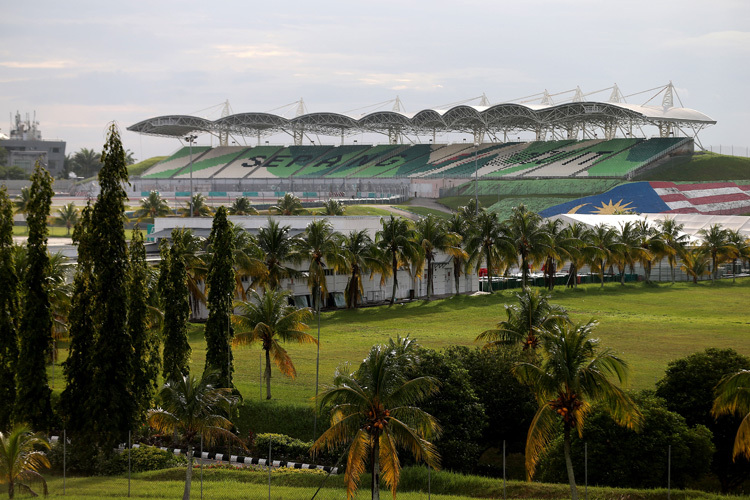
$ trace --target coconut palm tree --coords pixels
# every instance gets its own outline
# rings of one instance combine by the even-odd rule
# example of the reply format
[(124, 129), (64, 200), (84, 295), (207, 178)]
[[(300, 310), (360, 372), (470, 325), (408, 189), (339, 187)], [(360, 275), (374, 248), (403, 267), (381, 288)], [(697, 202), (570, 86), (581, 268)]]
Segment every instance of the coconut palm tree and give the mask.
[(642, 234), (637, 224), (633, 221), (624, 221), (616, 233), (616, 239), (619, 244), (617, 252), (613, 254), (612, 259), (617, 265), (620, 272), (620, 284), (624, 285), (625, 272), (628, 265), (633, 271), (636, 262), (646, 259), (651, 259), (651, 255), (646, 248), (641, 247), (642, 238)]
[(246, 281), (255, 281), (264, 283), (267, 281), (268, 273), (265, 263), (265, 256), (263, 252), (257, 244), (255, 237), (248, 232), (241, 226), (235, 224), (231, 225), (236, 270), (235, 274), (236, 286), (236, 294), (243, 300), (247, 299), (246, 294), (250, 285), (245, 286)]
[(470, 232), (466, 244), (466, 249), (469, 255), (467, 267), (475, 267), (478, 272), (484, 260), (486, 266), (488, 277), (489, 294), (493, 292), (492, 282), (493, 270), (497, 269), (499, 271), (506, 267), (506, 262), (516, 258), (515, 249), (513, 243), (507, 235), (508, 231), (506, 227), (501, 224), (495, 212), (482, 210), (476, 218), (473, 228)]
[(536, 350), (540, 343), (540, 335), (557, 324), (569, 321), (567, 311), (560, 306), (549, 304), (548, 299), (552, 296), (541, 293), (535, 289), (528, 288), (515, 294), (519, 304), (505, 305), (507, 319), (498, 323), (496, 329), (486, 330), (479, 335), (475, 340), (485, 342), (485, 347), (504, 345), (521, 344), (524, 350)]
[(317, 440), (311, 449), (315, 453), (325, 449), (333, 450), (348, 444), (348, 451), (345, 478), (348, 498), (352, 498), (357, 489), (361, 475), (369, 464), (372, 479), (371, 486), (371, 499), (376, 500), (380, 498), (379, 484), (382, 477), (395, 498), (401, 469), (397, 448), (406, 449), (418, 461), (424, 461), (433, 468), (439, 468), (439, 457), (435, 447), (429, 440), (439, 435), (440, 428), (434, 418), (419, 408), (417, 404), (438, 391), (438, 382), (431, 377), (420, 377), (408, 380), (404, 376), (405, 368), (413, 364), (414, 346), (408, 340), (400, 339), (387, 345), (377, 345), (372, 348), (358, 370), (350, 373), (347, 365), (339, 368), (335, 374), (333, 385), (320, 394), (317, 401), (320, 407), (332, 406), (331, 426)]
[(276, 205), (269, 208), (269, 212), (281, 215), (289, 216), (294, 215), (300, 215), (307, 212), (303, 207), (299, 198), (292, 193), (287, 193), (281, 198), (279, 198)]
[(415, 239), (416, 233), (407, 220), (390, 215), (389, 218), (380, 218), (382, 229), (376, 232), (375, 242), (379, 249), (383, 252), (390, 262), (391, 272), (393, 279), (392, 295), (390, 301), (390, 306), (394, 305), (398, 284), (398, 268), (419, 264), (424, 257), (420, 246)]
[(662, 239), (660, 231), (645, 220), (641, 220), (636, 223), (640, 236), (640, 245), (643, 251), (640, 256), (640, 261), (644, 269), (645, 279), (646, 283), (651, 283), (651, 272), (654, 261), (659, 261), (664, 257), (673, 252), (672, 248)]
[(559, 430), (558, 419), (562, 420), (565, 459), (572, 499), (577, 500), (577, 492), (570, 452), (571, 432), (576, 429), (581, 436), (586, 418), (591, 412), (593, 403), (598, 403), (620, 425), (637, 430), (642, 423), (642, 415), (630, 397), (609, 378), (614, 376), (620, 383), (625, 381), (628, 371), (628, 365), (611, 351), (598, 349), (598, 340), (590, 337), (596, 323), (592, 321), (582, 325), (573, 325), (566, 323), (556, 323), (542, 338), (543, 358), (540, 364), (522, 362), (514, 366), (513, 373), (523, 383), (528, 384), (536, 396), (539, 406), (530, 426), (525, 447), (527, 479), (532, 479), (539, 458)]
[(465, 249), (469, 231), (468, 221), (459, 213), (456, 212), (451, 215), (446, 224), (446, 229), (450, 232), (457, 234), (461, 237), (461, 248), (465, 251), (461, 254), (452, 255), (453, 270), (455, 286), (455, 292), (458, 296), (460, 289), (460, 277), (467, 264), (469, 256)]
[(735, 230), (727, 229), (727, 238), (729, 246), (731, 246), (730, 255), (732, 262), (732, 269), (733, 283), (736, 283), (736, 275), (737, 259), (741, 260), (750, 259), (750, 238), (745, 237), (739, 230)]
[(726, 376), (720, 381), (715, 390), (716, 397), (711, 412), (715, 418), (724, 415), (735, 415), (743, 417), (735, 437), (733, 452), (734, 460), (740, 455), (750, 459), (750, 371), (742, 370)]
[(699, 247), (685, 251), (682, 256), (681, 270), (694, 279), (692, 283), (697, 284), (699, 277), (710, 273), (709, 269), (710, 255), (708, 251), (704, 248)]
[(607, 265), (615, 260), (617, 255), (623, 254), (624, 245), (617, 240), (617, 231), (610, 227), (604, 224), (598, 224), (592, 230), (589, 236), (589, 243), (585, 248), (588, 262), (591, 264), (592, 269), (595, 268), (599, 271), (601, 287), (603, 287), (604, 281), (604, 271)]
[(237, 402), (237, 397), (233, 395), (230, 388), (216, 388), (217, 373), (209, 371), (203, 374), (201, 380), (190, 374), (166, 382), (159, 393), (160, 407), (149, 411), (148, 422), (150, 426), (160, 432), (180, 435), (187, 445), (188, 464), (183, 495), (183, 500), (189, 500), (190, 496), (194, 449), (195, 443), (201, 436), (208, 446), (219, 439), (231, 441), (244, 447), (241, 440), (230, 431), (233, 425), (226, 416), (230, 411), (231, 406)]
[(328, 199), (324, 205), (323, 209), (324, 215), (331, 216), (344, 216), (346, 208), (340, 200)]
[(508, 230), (508, 236), (520, 261), (520, 265), (522, 276), (522, 287), (527, 288), (530, 264), (536, 261), (543, 260), (550, 246), (550, 236), (543, 226), (541, 216), (529, 210), (522, 204), (513, 209), (511, 216), (507, 222)]
[(301, 344), (310, 343), (317, 344), (316, 339), (306, 331), (310, 328), (307, 323), (312, 320), (312, 312), (308, 309), (298, 309), (287, 304), (291, 291), (267, 289), (262, 296), (252, 289), (250, 300), (236, 303), (239, 313), (232, 316), (232, 321), (241, 331), (237, 333), (233, 340), (233, 346), (247, 345), (261, 341), (266, 363), (264, 377), (266, 384), (266, 399), (271, 399), (271, 355), (279, 369), (283, 374), (292, 378), (296, 378), (296, 371), (291, 359), (286, 350), (282, 347), (281, 342), (293, 342)]
[(73, 202), (71, 202), (65, 205), (64, 205), (57, 211), (58, 213), (57, 221), (65, 225), (66, 229), (66, 235), (70, 236), (70, 229), (77, 223), (79, 218), (79, 214)]
[(311, 221), (307, 226), (304, 233), (294, 240), (294, 248), (295, 262), (300, 263), (304, 261), (308, 263), (307, 277), (308, 285), (311, 291), (314, 304), (318, 304), (318, 299), (328, 296), (325, 272), (326, 268), (334, 268), (333, 263), (341, 260), (339, 249), (341, 235), (333, 230), (332, 224), (325, 219)]
[(689, 239), (688, 235), (682, 232), (685, 224), (678, 224), (674, 218), (668, 217), (657, 221), (663, 241), (673, 250), (667, 256), (670, 267), (672, 284), (675, 284), (675, 275), (676, 257), (684, 254), (686, 245)]
[(567, 232), (561, 219), (549, 219), (542, 225), (549, 238), (548, 245), (546, 249), (544, 260), (544, 270), (547, 277), (547, 286), (550, 291), (554, 289), (556, 269), (564, 264), (565, 261), (571, 260), (582, 242), (576, 238), (572, 237), (568, 231)]
[(570, 250), (570, 261), (569, 274), (567, 286), (572, 287), (577, 287), (578, 282), (577, 278), (578, 270), (582, 268), (586, 263), (589, 250), (592, 230), (587, 226), (579, 222), (575, 222), (563, 230), (567, 238), (578, 243), (576, 246)]
[(86, 178), (97, 175), (102, 166), (101, 159), (101, 154), (96, 152), (94, 149), (82, 148), (72, 155), (71, 162), (73, 167), (73, 171), (77, 172), (79, 176)]
[(9, 432), (0, 432), (0, 483), (7, 483), (9, 499), (14, 499), (16, 489), (34, 496), (38, 496), (31, 488), (29, 483), (37, 481), (43, 485), (43, 493), (46, 497), (48, 493), (46, 482), (39, 471), (43, 468), (50, 468), (50, 463), (42, 449), (50, 449), (50, 445), (46, 438), (40, 433), (33, 433), (26, 424), (18, 424)]
[(172, 214), (172, 212), (168, 205), (168, 201), (161, 197), (159, 191), (152, 190), (147, 197), (141, 199), (140, 204), (140, 208), (134, 212), (134, 216), (140, 220), (147, 217), (150, 218), (160, 217)]
[(242, 216), (243, 215), (257, 215), (258, 211), (252, 206), (251, 201), (247, 198), (243, 196), (239, 196), (234, 200), (232, 204), (228, 209), (229, 214)]
[(184, 217), (193, 217), (210, 216), (213, 214), (213, 210), (206, 203), (205, 197), (200, 193), (196, 193), (191, 197), (192, 203), (192, 216), (190, 212), (191, 208), (191, 201), (185, 202), (185, 207), (180, 210)]
[(205, 239), (195, 235), (191, 229), (183, 228), (175, 228), (172, 232), (172, 245), (177, 247), (176, 257), (182, 259), (187, 272), (190, 304), (193, 317), (198, 313), (198, 303), (206, 304), (206, 297), (202, 285), (207, 272), (207, 266), (205, 261), (203, 248), (205, 243)]
[(420, 218), (416, 223), (416, 232), (415, 236), (417, 243), (421, 246), (427, 265), (427, 298), (429, 301), (434, 292), (433, 284), (434, 266), (434, 262), (437, 252), (442, 252), (452, 257), (457, 256), (461, 259), (466, 259), (469, 255), (460, 247), (462, 239), (461, 236), (448, 230), (445, 223), (430, 213), (428, 216)]
[(255, 241), (263, 255), (266, 271), (263, 276), (257, 276), (252, 285), (260, 285), (274, 289), (278, 288), (283, 278), (300, 276), (298, 272), (285, 263), (295, 260), (294, 241), (289, 234), (291, 226), (281, 226), (276, 220), (269, 218), (267, 226), (259, 228)]
[[(20, 196), (15, 202), (16, 209), (15, 212), (16, 214), (20, 213), (24, 215), (24, 218), (26, 218), (28, 210), (30, 199), (30, 187), (23, 187), (20, 192)], [(27, 230), (28, 232), (28, 225)]]
[(362, 275), (368, 272), (372, 274), (377, 273), (381, 275), (381, 285), (392, 270), (383, 255), (375, 245), (365, 229), (352, 231), (341, 239), (340, 255), (341, 259), (334, 264), (337, 270), (344, 272), (350, 275), (345, 291), (345, 296), (347, 308), (356, 308), (361, 300), (364, 292)]
[(703, 241), (701, 246), (710, 254), (712, 262), (712, 283), (718, 276), (718, 265), (723, 262), (732, 254), (732, 247), (728, 239), (728, 232), (719, 224), (714, 224), (705, 229), (698, 230), (698, 234)]

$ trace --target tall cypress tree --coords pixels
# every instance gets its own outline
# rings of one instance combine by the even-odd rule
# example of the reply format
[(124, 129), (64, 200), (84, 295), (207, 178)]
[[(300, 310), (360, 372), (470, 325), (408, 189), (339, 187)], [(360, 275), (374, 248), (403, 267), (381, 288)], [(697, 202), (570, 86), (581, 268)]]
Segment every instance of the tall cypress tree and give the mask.
[(98, 176), (100, 192), (92, 212), (92, 228), (96, 244), (93, 249), (94, 277), (94, 319), (96, 327), (92, 360), (93, 372), (90, 400), (92, 414), (97, 416), (91, 423), (93, 434), (98, 445), (106, 450), (124, 441), (133, 424), (137, 406), (132, 389), (133, 373), (133, 344), (127, 325), (128, 259), (124, 226), (126, 193), (124, 187), (128, 180), (125, 155), (117, 127), (111, 124), (101, 158), (102, 166)]
[(231, 224), (227, 219), (227, 209), (222, 206), (217, 211), (214, 217), (209, 241), (211, 248), (211, 260), (209, 265), (207, 278), (209, 315), (205, 327), (206, 349), (206, 357), (205, 370), (218, 370), (220, 376), (217, 382), (220, 387), (232, 387), (233, 360), (230, 343), (233, 332), (229, 323), (229, 316), (232, 304), (235, 286), (234, 257), (234, 249)]
[(52, 350), (52, 320), (49, 290), (47, 283), (50, 267), (47, 249), (47, 219), (49, 215), (53, 193), (52, 186), (52, 176), (37, 162), (32, 177), (27, 212), (28, 235), (27, 246), (27, 267), (23, 286), (24, 291), (23, 310), (19, 330), (19, 354), (16, 370), (17, 397), (14, 412), (16, 422), (26, 422), (36, 430), (48, 430), (51, 420), (50, 390), (46, 370), (46, 362)]
[(163, 357), (163, 376), (164, 380), (178, 379), (189, 373), (189, 361), (191, 350), (187, 337), (187, 325), (190, 313), (189, 294), (187, 279), (187, 272), (184, 260), (184, 251), (179, 242), (179, 229), (175, 228), (172, 233), (172, 239), (173, 243), (169, 252), (168, 264), (161, 267), (162, 273), (166, 273), (160, 279), (164, 309), (164, 315), (163, 338), (164, 342)]
[(151, 406), (157, 387), (160, 363), (158, 338), (153, 330), (149, 329), (147, 320), (148, 308), (147, 284), (148, 272), (143, 236), (136, 225), (130, 245), (130, 269), (128, 327), (134, 347), (134, 372), (133, 389), (138, 407), (137, 421), (144, 421), (146, 412)]
[(94, 344), (95, 328), (94, 322), (93, 259), (94, 244), (91, 223), (92, 209), (89, 203), (82, 211), (81, 216), (73, 231), (73, 240), (77, 247), (77, 265), (74, 279), (70, 313), (68, 317), (70, 341), (68, 357), (63, 364), (66, 386), (61, 395), (61, 411), (65, 427), (69, 435), (73, 435), (76, 443), (83, 444), (84, 439), (75, 439), (90, 428), (91, 423), (96, 417), (91, 412), (89, 400), (91, 393), (93, 362), (92, 356)]
[(16, 394), (15, 374), (18, 355), (18, 334), (17, 336), (19, 307), (18, 286), (18, 277), (15, 269), (12, 234), (13, 226), (13, 207), (6, 190), (3, 185), (0, 189), (0, 402), (0, 429), (9, 429), (11, 423)]

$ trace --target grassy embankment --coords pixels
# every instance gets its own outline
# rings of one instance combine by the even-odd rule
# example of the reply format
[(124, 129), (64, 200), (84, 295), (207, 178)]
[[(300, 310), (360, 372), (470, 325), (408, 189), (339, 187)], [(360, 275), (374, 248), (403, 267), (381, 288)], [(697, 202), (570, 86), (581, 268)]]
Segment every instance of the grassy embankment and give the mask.
[[(734, 285), (729, 281), (720, 281), (713, 285), (707, 280), (697, 285), (683, 283), (649, 286), (642, 284), (606, 284), (602, 290), (598, 285), (583, 285), (576, 289), (556, 288), (552, 302), (566, 307), (575, 321), (585, 321), (595, 317), (600, 323), (596, 331), (604, 346), (614, 349), (631, 365), (630, 389), (653, 388), (655, 381), (662, 377), (668, 362), (708, 347), (733, 348), (744, 355), (750, 355), (750, 322), (745, 313), (750, 292), (750, 279), (740, 279)], [(454, 344), (474, 346), (477, 334), (492, 327), (504, 317), (503, 305), (515, 301), (511, 291), (487, 296), (459, 296), (430, 302), (418, 301), (392, 307), (383, 306), (347, 311), (326, 312), (322, 313), (320, 376), (321, 384), (329, 383), (337, 366), (345, 362), (358, 363), (373, 344), (384, 342), (397, 335), (410, 335), (426, 347), (438, 349)], [(297, 369), (297, 379), (284, 378), (274, 366), (272, 384), (273, 404), (306, 406), (315, 392), (315, 347), (311, 345), (285, 345)], [(259, 346), (235, 348), (236, 384), (246, 399), (260, 400), (259, 368), (265, 364)], [(192, 372), (201, 373), (205, 362), (205, 344), (202, 324), (192, 324), (190, 328), (190, 342), (192, 349)], [(54, 384), (56, 392), (62, 389), (62, 374), (58, 365), (55, 370)], [(63, 361), (67, 354), (62, 350), (59, 362)], [(310, 333), (317, 334), (314, 321)]]
[[(229, 499), (266, 498), (268, 494), (268, 474), (264, 471), (204, 470), (203, 497)], [(440, 500), (459, 500), (471, 498), (503, 498), (503, 480), (433, 471), (431, 479), (431, 497)], [(184, 487), (184, 468), (132, 474), (130, 498), (151, 498), (155, 499), (180, 498)], [(126, 476), (110, 477), (67, 478), (65, 499), (78, 500), (96, 498), (127, 499), (128, 481)], [(273, 470), (271, 481), (273, 498), (309, 500), (313, 495), (325, 476), (318, 473)], [(530, 483), (521, 481), (506, 481), (506, 493), (508, 499), (569, 499), (570, 491), (567, 484)], [(667, 489), (642, 490), (602, 487), (588, 487), (588, 495), (593, 498), (609, 500), (667, 500)], [(397, 497), (405, 500), (427, 500), (427, 473), (425, 467), (408, 467), (403, 470)], [(344, 497), (343, 475), (328, 477), (317, 497), (323, 500)], [(670, 497), (675, 500), (697, 499), (701, 500), (738, 498), (691, 490), (672, 490)], [(62, 496), (62, 477), (48, 477), (51, 498)], [(363, 474), (358, 497), (369, 497), (369, 474)], [(191, 497), (200, 498), (199, 472), (195, 470)], [(390, 496), (390, 492), (383, 486), (381, 497)], [(585, 487), (581, 483), (578, 494), (583, 497)], [(18, 494), (16, 498), (28, 498)]]

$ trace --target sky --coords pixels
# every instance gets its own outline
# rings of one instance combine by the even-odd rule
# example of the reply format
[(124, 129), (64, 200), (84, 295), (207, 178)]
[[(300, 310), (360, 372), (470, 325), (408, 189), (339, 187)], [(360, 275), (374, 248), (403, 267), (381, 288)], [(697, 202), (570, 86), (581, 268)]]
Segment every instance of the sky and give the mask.
[[(128, 126), (156, 115), (186, 114), (216, 119), (221, 116), (221, 104), (228, 100), (233, 112), (274, 112), (293, 118), (296, 101), (303, 97), (308, 112), (329, 111), (356, 114), (375, 109), (390, 109), (392, 104), (375, 105), (399, 97), (407, 113), (486, 95), (493, 104), (547, 91), (552, 94), (579, 87), (587, 93), (617, 84), (625, 96), (673, 82), (684, 106), (701, 111), (719, 122), (701, 133), (703, 146), (734, 145), (740, 151), (749, 147), (750, 7), (748, 0), (661, 0), (617, 2), (596, 0), (456, 1), (247, 1), (57, 1), (38, 0), (33, 2), (7, 2), (0, 17), (0, 132), (9, 134), (10, 114), (35, 114), (44, 138), (66, 140), (68, 154), (85, 147), (101, 151), (108, 123), (115, 121), (121, 129), (124, 146), (138, 159), (173, 153), (180, 145), (177, 139), (142, 136), (125, 130)], [(643, 104), (654, 92), (628, 97), (628, 103)], [(609, 93), (588, 96), (588, 100), (607, 100)], [(201, 135), (197, 144), (210, 144), (209, 135)], [(287, 137), (273, 142), (292, 142)]]

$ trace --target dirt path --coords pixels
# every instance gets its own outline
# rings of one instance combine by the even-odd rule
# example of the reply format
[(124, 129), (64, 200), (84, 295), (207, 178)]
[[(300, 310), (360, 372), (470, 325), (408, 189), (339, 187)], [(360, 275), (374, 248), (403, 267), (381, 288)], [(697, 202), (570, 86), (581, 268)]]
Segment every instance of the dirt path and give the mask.
[(410, 201), (410, 205), (414, 206), (418, 206), (435, 210), (450, 214), (452, 211), (447, 207), (439, 203), (435, 199), (427, 198), (412, 198)]
[(417, 220), (419, 217), (418, 215), (410, 212), (393, 207), (389, 205), (372, 205), (373, 207), (382, 209), (397, 215), (413, 220)]

